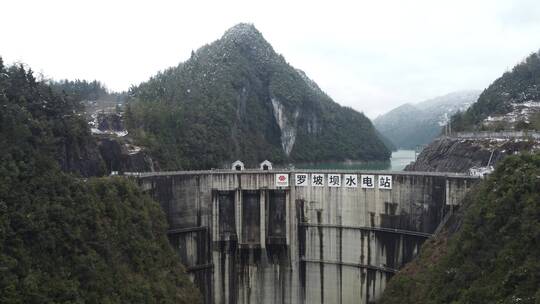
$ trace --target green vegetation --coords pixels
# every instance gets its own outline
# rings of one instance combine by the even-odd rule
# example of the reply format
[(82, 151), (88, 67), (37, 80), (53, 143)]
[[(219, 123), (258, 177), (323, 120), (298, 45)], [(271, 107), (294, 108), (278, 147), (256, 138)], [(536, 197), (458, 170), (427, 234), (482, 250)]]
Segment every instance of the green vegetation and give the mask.
[(77, 101), (91, 101), (104, 100), (113, 101), (117, 103), (121, 102), (126, 98), (125, 93), (119, 93), (111, 92), (100, 82), (96, 80), (92, 81), (80, 80), (78, 79), (73, 81), (65, 79), (66, 80), (54, 81), (50, 81), (49, 84), (56, 93), (71, 97), (72, 98)]
[(392, 279), (380, 303), (509, 303), (540, 303), (540, 214), (540, 154), (513, 156), (509, 157), (499, 164), (495, 172), (468, 195), (458, 216), (443, 235), (424, 244), (418, 259), (408, 265)]
[(62, 171), (63, 160), (74, 159), (72, 154), (85, 155), (81, 152), (92, 140), (86, 124), (76, 111), (80, 107), (77, 103), (53, 92), (50, 86), (35, 80), (31, 72), (20, 66), (4, 67), (0, 57), (0, 303), (197, 303), (199, 298), (168, 242), (166, 235), (166, 220), (158, 204), (142, 193), (133, 182), (123, 179), (98, 178), (82, 179)]
[(517, 65), (509, 72), (504, 73), (501, 77), (494, 81), (480, 96), (477, 102), (472, 105), (466, 112), (456, 114), (452, 118), (452, 129), (456, 131), (471, 130), (482, 128), (479, 123), (490, 115), (507, 113), (512, 110), (511, 103), (521, 103), (531, 100), (540, 100), (540, 53), (533, 53), (521, 63)]
[[(363, 114), (338, 105), (301, 72), (289, 65), (281, 55), (276, 54), (271, 46), (252, 25), (239, 24), (226, 32), (222, 38), (197, 50), (188, 61), (158, 74), (130, 91), (131, 98), (126, 114), (129, 131), (141, 145), (148, 147), (163, 169), (205, 169), (222, 166), (235, 159), (241, 159), (250, 166), (267, 158), (276, 163), (351, 159), (356, 160), (387, 160), (391, 153), (378, 137), (371, 123)], [(296, 136), (289, 155), (283, 151), (282, 133)], [(282, 125), (280, 127), (275, 116), (281, 116)]]
[(11, 184), (2, 183), (0, 209), (0, 303), (197, 303), (197, 294), (184, 272), (166, 238), (166, 220), (158, 204), (140, 192), (134, 184), (124, 179), (104, 179), (76, 180), (65, 174), (53, 170), (40, 176), (18, 179)]
[(398, 150), (396, 146), (391, 140), (376, 129), (376, 133), (377, 135), (384, 144), (388, 150), (392, 151), (396, 151)]
[(90, 82), (85, 80), (77, 80), (73, 81), (65, 79), (67, 80), (55, 81), (50, 82), (50, 86), (59, 93), (63, 93), (69, 96), (73, 96), (77, 100), (97, 100), (108, 96), (109, 94), (107, 90), (103, 84), (95, 80)]
[(2, 163), (14, 163), (30, 170), (40, 171), (39, 164), (47, 161), (43, 160), (51, 157), (59, 163), (62, 170), (81, 174), (85, 176), (100, 175), (105, 173), (104, 166), (95, 143), (92, 138), (86, 123), (78, 114), (82, 106), (72, 98), (55, 93), (51, 87), (44, 83), (36, 81), (31, 70), (27, 71), (21, 66), (12, 66), (5, 69), (1, 63), (0, 68), (0, 93), (2, 137)]

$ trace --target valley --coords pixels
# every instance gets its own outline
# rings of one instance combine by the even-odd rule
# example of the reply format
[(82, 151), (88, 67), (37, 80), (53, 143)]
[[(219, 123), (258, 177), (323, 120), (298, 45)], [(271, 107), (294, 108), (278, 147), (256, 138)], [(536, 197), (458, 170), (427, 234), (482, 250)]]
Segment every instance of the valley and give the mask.
[[(110, 6), (111, 13), (100, 21), (109, 25), (100, 38), (90, 29), (73, 34), (70, 27), (81, 28), (78, 23), (44, 34), (33, 18), (26, 19), (31, 31), (5, 25), (4, 21), (25, 9), (11, 10), (0, 21), (0, 27), (19, 34), (5, 38), (8, 61), (0, 60), (0, 303), (112, 303), (275, 304), (540, 303), (540, 51), (533, 51), (518, 61), (508, 55), (511, 49), (522, 57), (534, 35), (520, 34), (503, 46), (493, 39), (486, 46), (468, 41), (479, 38), (463, 28), (457, 40), (453, 31), (464, 24), (440, 18), (439, 14), (474, 12), (474, 25), (491, 12), (467, 6), (425, 14), (394, 4), (379, 9), (407, 12), (405, 20), (396, 16), (382, 21), (393, 25), (390, 31), (366, 15), (378, 16), (375, 10), (344, 7), (365, 15), (326, 21), (333, 8), (325, 6), (323, 15), (294, 12), (295, 25), (286, 22), (293, 10), (276, 5), (264, 7), (269, 13), (280, 7), (280, 22), (260, 18), (257, 24), (233, 21), (253, 8), (227, 3), (228, 8), (210, 5), (206, 14), (192, 2), (181, 8), (144, 4), (144, 18), (134, 18), (129, 10), (143, 4), (135, 3), (129, 9)], [(49, 48), (18, 46), (41, 38)], [(425, 24), (409, 25), (417, 19), (441, 25), (428, 30)], [(28, 64), (13, 58), (13, 52), (30, 55)], [(53, 75), (44, 74), (41, 63), (50, 61)], [(502, 30), (482, 38), (511, 35)], [(128, 64), (121, 62), (135, 54), (139, 57)], [(60, 20), (57, 10), (43, 9)], [(486, 23), (485, 31), (501, 27)], [(106, 81), (88, 80), (101, 75)], [(189, 19), (193, 24), (177, 25)]]

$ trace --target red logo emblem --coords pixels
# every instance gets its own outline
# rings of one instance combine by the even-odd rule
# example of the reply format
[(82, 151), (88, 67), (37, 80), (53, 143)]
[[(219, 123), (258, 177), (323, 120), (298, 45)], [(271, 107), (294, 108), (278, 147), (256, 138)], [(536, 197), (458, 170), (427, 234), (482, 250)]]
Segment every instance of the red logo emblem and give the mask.
[(286, 177), (283, 175), (282, 175), (278, 177), (279, 181), (283, 181), (282, 182), (286, 180)]

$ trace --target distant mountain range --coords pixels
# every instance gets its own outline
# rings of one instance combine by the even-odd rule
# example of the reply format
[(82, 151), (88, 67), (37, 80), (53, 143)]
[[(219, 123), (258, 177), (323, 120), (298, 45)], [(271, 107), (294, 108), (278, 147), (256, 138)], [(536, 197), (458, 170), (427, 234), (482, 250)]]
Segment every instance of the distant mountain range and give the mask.
[(383, 136), (387, 138), (397, 147), (411, 149), (419, 145), (424, 145), (429, 143), (436, 137), (441, 134), (442, 127), (446, 125), (449, 121), (451, 116), (457, 112), (466, 110), (469, 106), (477, 100), (481, 92), (478, 90), (468, 90), (455, 92), (414, 104), (407, 103), (396, 108), (378, 117), (374, 120), (374, 124), (377, 129)]
[[(384, 304), (431, 303), (487, 303), (538, 302), (540, 298), (540, 276), (538, 276), (540, 247), (534, 237), (540, 235), (539, 217), (540, 207), (538, 195), (540, 187), (540, 141), (527, 132), (491, 132), (513, 130), (540, 131), (540, 53), (533, 53), (526, 59), (494, 81), (465, 112), (457, 113), (450, 119), (453, 131), (489, 131), (480, 136), (469, 138), (458, 136), (437, 139), (423, 150), (412, 165), (407, 166), (405, 170), (420, 171), (458, 172), (476, 175), (494, 171), (467, 195), (457, 213), (453, 213), (441, 226), (440, 232), (424, 244), (416, 260), (406, 266), (390, 281), (380, 302)], [(522, 137), (515, 137), (519, 134), (527, 134)]]
[[(522, 152), (534, 153), (540, 150), (540, 142), (528, 136), (514, 138), (502, 135), (496, 131), (540, 131), (540, 53), (533, 53), (523, 61), (519, 63), (510, 71), (504, 73), (479, 95), (478, 100), (465, 111), (457, 113), (451, 117), (452, 137), (436, 140), (424, 149), (413, 164), (407, 166), (405, 170), (417, 171), (468, 172), (471, 167), (482, 167), (495, 165), (506, 156)], [(466, 138), (460, 137), (455, 133), (462, 132), (490, 131), (485, 136), (474, 138)]]
[(277, 53), (252, 24), (238, 24), (225, 32), (222, 38), (197, 50), (187, 61), (160, 73), (130, 91), (126, 116), (129, 133), (142, 145), (148, 147), (163, 169), (199, 169), (221, 167), (233, 160), (240, 159), (250, 166), (266, 159), (278, 163), (353, 160), (385, 160), (389, 158), (390, 152), (378, 135), (370, 120), (360, 113), (336, 103), (326, 94), (303, 72), (289, 65), (282, 56)]

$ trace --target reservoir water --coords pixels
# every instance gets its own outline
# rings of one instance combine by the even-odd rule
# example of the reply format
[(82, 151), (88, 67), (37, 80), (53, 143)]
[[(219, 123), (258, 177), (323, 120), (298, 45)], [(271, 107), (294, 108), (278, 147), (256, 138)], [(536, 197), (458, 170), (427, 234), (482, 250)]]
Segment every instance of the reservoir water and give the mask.
[(306, 163), (295, 164), (295, 168), (302, 169), (345, 169), (368, 170), (382, 170), (401, 171), (411, 162), (415, 160), (415, 150), (398, 150), (393, 152), (389, 161), (371, 161), (367, 162), (357, 161), (335, 162)]
[(401, 171), (409, 164), (415, 160), (415, 151), (413, 150), (398, 150), (394, 152), (393, 151), (391, 158), (390, 162), (391, 162), (390, 170), (395, 171)]

